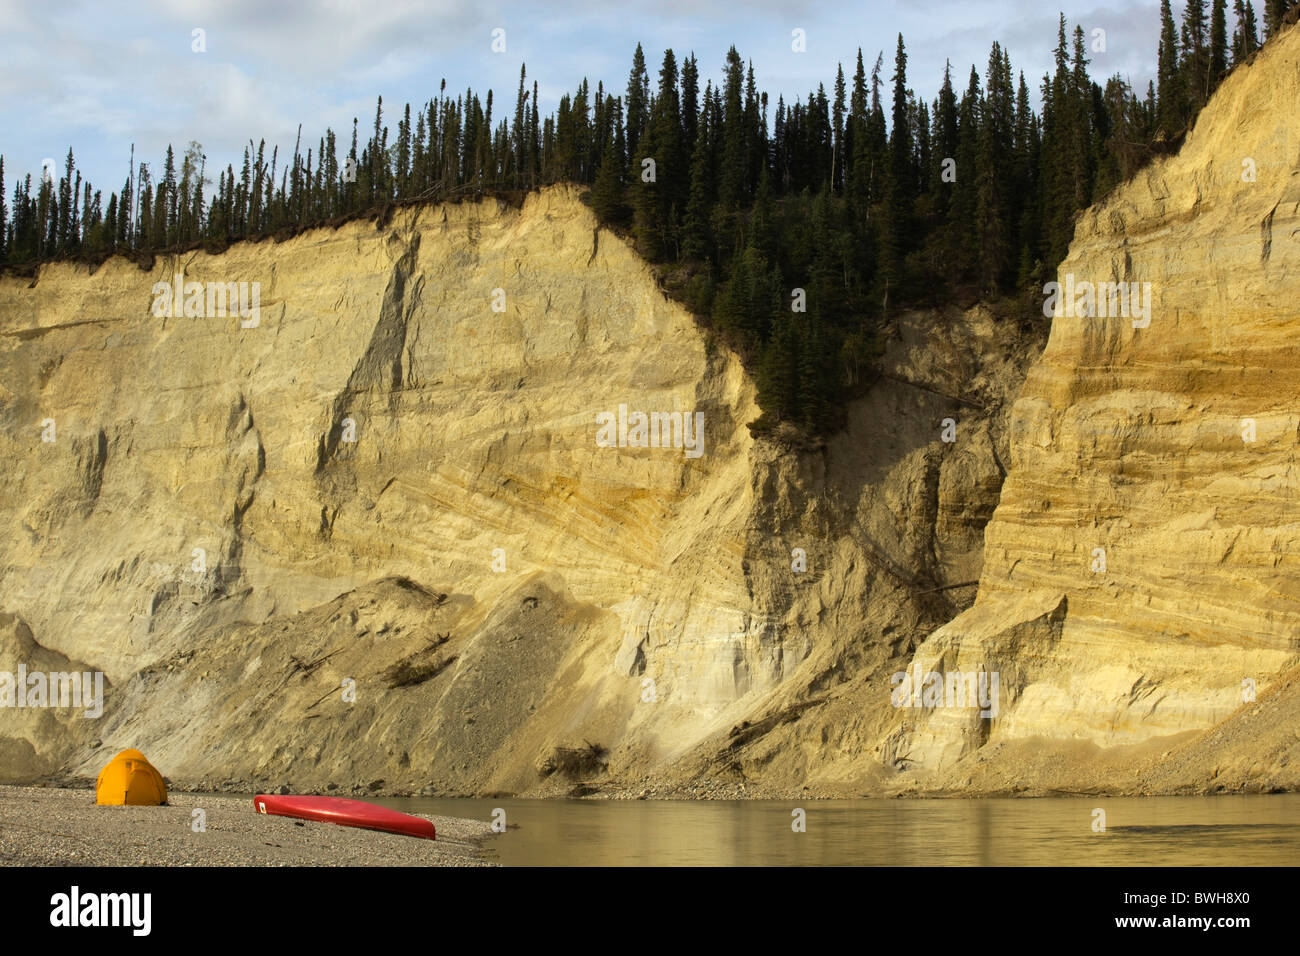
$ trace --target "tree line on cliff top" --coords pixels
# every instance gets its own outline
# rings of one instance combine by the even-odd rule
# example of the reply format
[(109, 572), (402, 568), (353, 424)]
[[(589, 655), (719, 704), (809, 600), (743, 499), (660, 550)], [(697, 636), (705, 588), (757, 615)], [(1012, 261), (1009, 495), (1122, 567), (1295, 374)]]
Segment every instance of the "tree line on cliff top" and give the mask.
[[(870, 381), (881, 325), (898, 308), (1034, 294), (1065, 255), (1076, 214), (1178, 140), (1229, 70), (1261, 45), (1253, 3), (1234, 1), (1235, 29), (1228, 37), (1226, 0), (1188, 0), (1179, 24), (1162, 0), (1157, 78), (1140, 96), (1118, 73), (1099, 85), (1087, 71), (1097, 37), (1059, 21), (1053, 72), (1040, 78), (1036, 113), (1024, 74), (1014, 75), (1006, 50), (994, 42), (983, 75), (973, 65), (965, 82), (946, 66), (938, 94), (928, 105), (908, 87), (906, 50), (900, 33), (887, 80), (880, 55), (868, 71), (860, 49), (850, 77), (840, 65), (829, 92), (822, 83), (804, 99), (771, 103), (734, 47), (725, 56), (721, 80), (702, 84), (698, 60), (666, 51), (653, 82), (640, 44), (622, 96), (583, 82), (543, 119), (523, 67), (512, 115), (494, 115), (494, 95), (440, 93), (413, 113), (408, 103), (391, 137), (380, 97), (369, 139), (361, 144), (356, 120), (342, 164), (333, 129), (302, 155), (301, 132), (289, 163), (250, 140), (239, 169), (218, 170), (215, 193), (202, 148), (192, 141), (178, 163), (170, 145), (160, 171), (134, 160), (121, 190), (104, 197), (80, 176), (70, 148), (61, 175), (24, 176), (4, 202), (4, 164), (0, 155), (0, 265), (132, 255), (273, 235), (371, 212), (395, 202), (473, 198), (569, 181), (590, 186), (589, 201), (603, 223), (630, 236), (644, 257), (657, 265), (666, 289), (742, 354), (758, 385), (759, 431), (787, 421), (812, 434), (836, 427), (846, 398)], [(1269, 38), (1279, 31), (1293, 2), (1266, 0), (1264, 23)]]

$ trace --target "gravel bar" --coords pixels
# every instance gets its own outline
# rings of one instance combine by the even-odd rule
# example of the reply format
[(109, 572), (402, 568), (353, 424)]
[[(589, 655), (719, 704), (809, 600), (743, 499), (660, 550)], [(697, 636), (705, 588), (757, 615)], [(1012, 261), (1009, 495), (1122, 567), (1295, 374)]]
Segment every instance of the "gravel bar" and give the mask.
[[(95, 806), (93, 790), (0, 786), (0, 866), (490, 866), (482, 843), (491, 833), (490, 822), (421, 814), (436, 824), (436, 841), (256, 813), (251, 798), (170, 793), (168, 807)], [(194, 831), (195, 809), (206, 811), (205, 830)]]

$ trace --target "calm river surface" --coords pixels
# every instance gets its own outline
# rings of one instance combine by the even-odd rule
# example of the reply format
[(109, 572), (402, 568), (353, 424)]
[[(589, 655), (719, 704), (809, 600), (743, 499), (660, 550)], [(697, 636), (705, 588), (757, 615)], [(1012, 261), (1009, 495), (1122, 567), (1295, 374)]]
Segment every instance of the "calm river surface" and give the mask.
[[(493, 860), (508, 866), (628, 865), (996, 865), (1111, 866), (1277, 866), (1300, 864), (1300, 794), (1203, 797), (994, 799), (966, 800), (726, 801), (483, 800), (420, 798), (375, 798), (371, 801), (405, 811), (491, 820), (494, 808), (504, 808), (510, 829), (489, 841)], [(793, 808), (806, 810), (806, 832), (792, 832)], [(1093, 832), (1094, 808), (1105, 810), (1105, 832)]]

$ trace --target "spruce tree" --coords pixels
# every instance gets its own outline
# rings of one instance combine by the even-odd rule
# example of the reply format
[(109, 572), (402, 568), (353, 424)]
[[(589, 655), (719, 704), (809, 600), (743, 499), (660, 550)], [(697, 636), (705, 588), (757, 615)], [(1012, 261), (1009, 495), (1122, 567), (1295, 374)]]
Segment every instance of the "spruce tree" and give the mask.
[(1209, 69), (1209, 53), (1207, 43), (1205, 0), (1186, 0), (1183, 18), (1182, 35), (1185, 39), (1181, 64), (1182, 86), (1186, 99), (1186, 118), (1191, 119), (1207, 99), (1207, 80)]
[[(744, 175), (743, 186), (743, 196), (746, 201), (752, 198), (757, 187), (760, 168), (764, 162), (765, 129), (763, 127), (760, 110), (761, 104), (758, 96), (753, 70), (752, 61), (749, 62), (746, 75), (744, 104), (742, 115), (742, 154)], [(824, 160), (829, 161), (828, 154), (822, 154)]]
[(892, 106), (890, 138), (891, 172), (904, 197), (909, 199), (914, 191), (910, 176), (911, 156), (913, 143), (908, 121), (906, 78), (906, 64), (907, 60), (902, 37), (900, 32), (897, 42), (894, 72), (892, 76)]
[(932, 168), (932, 150), (930, 109), (924, 101), (918, 99), (909, 92), (909, 125), (913, 132), (914, 145), (912, 178), (917, 195), (928, 195), (932, 190), (930, 179)]
[(395, 174), (396, 192), (399, 197), (406, 195), (412, 154), (411, 147), (411, 129), (410, 106), (408, 102), (405, 106), (403, 119), (399, 122)]
[(56, 246), (50, 251), (56, 255), (69, 249), (73, 224), (72, 217), (72, 209), (76, 198), (73, 193), (73, 183), (74, 161), (73, 152), (70, 147), (65, 162), (65, 175), (59, 182), (58, 205), (57, 234)]
[(526, 79), (526, 67), (521, 64), (520, 77), (512, 130), (514, 152), (512, 156), (515, 188), (521, 188), (526, 182), (527, 151), (526, 128), (528, 121)]
[[(710, 217), (713, 201), (713, 187), (709, 116), (710, 110), (702, 109), (698, 118), (696, 139), (692, 157), (689, 195), (684, 217), (683, 232), (683, 255), (689, 259), (712, 259), (713, 247), (710, 229)], [(706, 102), (710, 98), (706, 87)]]
[(528, 114), (528, 119), (525, 127), (524, 166), (522, 171), (523, 181), (528, 188), (536, 188), (540, 167), (539, 119), (538, 98), (538, 82), (534, 80)]
[(794, 414), (799, 380), (799, 351), (798, 334), (795, 328), (795, 318), (788, 307), (778, 312), (774, 320), (771, 337), (763, 348), (755, 377), (761, 407), (775, 419), (788, 419)]
[(634, 54), (632, 67), (629, 77), (625, 103), (627, 148), (630, 162), (639, 166), (640, 155), (638, 151), (641, 139), (645, 132), (648, 122), (649, 96), (649, 81), (642, 46), (638, 43)]
[(799, 419), (809, 432), (815, 433), (823, 430), (828, 422), (828, 396), (838, 385), (836, 368), (828, 363), (822, 324), (817, 313), (813, 313), (805, 325), (798, 346), (799, 359), (797, 396)]
[(960, 274), (969, 276), (975, 273), (978, 258), (977, 205), (979, 134), (981, 103), (981, 94), (978, 74), (972, 64), (967, 89), (961, 101), (958, 114), (958, 147), (956, 161), (956, 180), (953, 193), (952, 218), (958, 242), (955, 266)]
[(776, 217), (769, 173), (765, 167), (761, 175), (749, 226), (748, 244), (767, 261), (773, 263), (777, 262), (779, 254)]
[(866, 155), (867, 159), (865, 171), (868, 179), (870, 203), (884, 202), (887, 197), (887, 187), (890, 161), (886, 120), (880, 94), (883, 51), (878, 56), (871, 73), (870, 86), (870, 104), (866, 127)]
[(1169, 0), (1161, 0), (1160, 16), (1161, 28), (1158, 52), (1157, 87), (1158, 129), (1168, 137), (1176, 135), (1183, 127), (1183, 112), (1178, 42)]
[(155, 248), (165, 248), (173, 242), (175, 234), (176, 210), (175, 194), (176, 188), (176, 174), (173, 149), (169, 143), (164, 166), (163, 175), (157, 184), (153, 198), (154, 220), (153, 241)]
[(1005, 177), (1014, 171), (1013, 158), (1014, 118), (1013, 95), (1005, 73), (999, 44), (995, 42), (991, 51), (986, 79), (986, 92), (977, 138), (977, 155), (975, 167), (977, 263), (982, 289), (995, 290), (1009, 279), (1008, 272), (1012, 264), (1009, 231), (1010, 209)]
[(1039, 160), (1036, 141), (1036, 121), (1030, 104), (1028, 88), (1022, 71), (1019, 76), (1016, 98), (1013, 143), (1014, 158), (1011, 189), (1010, 220), (1014, 227), (1009, 252), (1018, 259), (1017, 285), (1022, 288), (1027, 284), (1035, 257), (1037, 238), (1036, 224), (1038, 211), (1034, 198), (1037, 193), (1036, 182)]
[(951, 80), (951, 61), (945, 61), (943, 80), (937, 97), (934, 118), (934, 129), (932, 149), (935, 167), (932, 178), (936, 194), (936, 211), (944, 220), (951, 216), (955, 183), (951, 181), (952, 177), (943, 175), (956, 161), (959, 147), (958, 134), (958, 107)]
[(625, 222), (627, 214), (624, 197), (623, 173), (625, 166), (625, 158), (622, 154), (621, 119), (621, 101), (614, 100), (612, 128), (621, 130), (617, 136), (612, 129), (607, 139), (599, 171), (592, 188), (592, 206), (601, 222), (620, 224)]
[(698, 62), (693, 54), (683, 60), (681, 71), (681, 86), (680, 105), (683, 133), (683, 150), (689, 156), (693, 156), (698, 131), (700, 106), (699, 99), (699, 81)]
[(1271, 40), (1281, 27), (1283, 18), (1290, 4), (1289, 0), (1266, 0), (1264, 22), (1267, 38)]
[(78, 204), (82, 198), (81, 194), (83, 189), (81, 172), (77, 171), (69, 196), (70, 216), (70, 225), (66, 253), (74, 253), (80, 249), (83, 224), (85, 220), (80, 213)]
[(1092, 186), (1094, 175), (1094, 164), (1092, 128), (1092, 85), (1087, 70), (1089, 62), (1085, 56), (1086, 45), (1082, 27), (1076, 26), (1074, 34), (1072, 70), (1070, 79), (1069, 112), (1071, 158), (1073, 162), (1073, 206), (1069, 212), (1084, 208), (1092, 202)]
[(111, 193), (104, 221), (103, 236), (103, 247), (110, 252), (115, 251), (117, 247), (118, 225), (118, 198), (116, 193)]
[(1226, 14), (1227, 0), (1213, 0), (1210, 30), (1209, 63), (1209, 72), (1207, 90), (1207, 97), (1214, 92), (1227, 68), (1227, 43)]
[(719, 188), (719, 201), (729, 210), (737, 206), (745, 197), (745, 165), (744, 144), (745, 140), (742, 93), (743, 75), (742, 61), (736, 49), (733, 45), (727, 53), (725, 64), (724, 105), (721, 136), (722, 151)]
[(26, 261), (34, 257), (34, 244), (30, 235), (31, 221), (30, 188), (31, 176), (27, 173), (21, 183), (15, 181), (13, 193), (13, 202), (11, 210), (12, 222), (10, 229), (10, 240), (7, 246), (7, 257), (10, 262)]
[[(850, 96), (845, 135), (846, 190), (859, 230), (865, 224), (870, 199), (870, 159), (868, 148), (867, 121), (867, 88), (862, 51), (859, 47)], [(781, 184), (785, 187), (789, 183), (783, 179)]]
[(1244, 47), (1244, 28), (1245, 12), (1243, 0), (1234, 0), (1233, 9), (1235, 25), (1231, 43), (1231, 62), (1234, 67), (1244, 60), (1246, 55)]
[[(840, 248), (844, 231), (837, 229), (834, 219), (832, 198), (826, 183), (814, 198), (812, 213), (812, 259), (809, 269), (810, 281), (808, 291), (811, 301), (812, 310), (809, 315), (819, 318), (832, 318), (839, 310), (837, 306), (843, 272), (843, 258)], [(775, 254), (776, 244), (771, 241), (770, 246)]]
[(151, 250), (157, 245), (156, 218), (154, 214), (153, 195), (153, 187), (148, 175), (146, 164), (141, 163), (140, 179), (142, 192), (140, 197), (141, 247), (146, 251)]
[[(86, 250), (91, 247), (92, 229), (95, 224), (90, 183), (86, 182), (80, 184), (80, 232), (74, 227), (74, 249)], [(78, 179), (80, 183), (80, 175)]]
[(119, 249), (130, 249), (133, 243), (132, 222), (133, 188), (132, 184), (133, 176), (129, 176), (124, 183), (118, 208), (116, 244)]
[(907, 58), (901, 32), (897, 41), (893, 85), (892, 124), (889, 147), (890, 157), (884, 228), (881, 245), (881, 270), (888, 286), (895, 286), (902, 280), (903, 260), (908, 251), (913, 198), (912, 167), (911, 163), (912, 145), (908, 125), (906, 75)]
[[(658, 261), (663, 255), (662, 221), (659, 202), (660, 188), (657, 161), (653, 169), (655, 177), (651, 178), (651, 170), (634, 158), (631, 167), (629, 183), (629, 197), (633, 212), (633, 229), (641, 255), (652, 262)], [(639, 152), (646, 154), (645, 160), (652, 159), (657, 147), (657, 131), (652, 123), (647, 129), (639, 144)]]
[[(377, 99), (377, 104), (372, 137), (368, 150), (368, 164), (366, 180), (366, 190), (368, 204), (374, 204), (380, 197), (380, 192), (383, 175), (379, 146), (382, 126), (382, 94)], [(272, 173), (272, 182), (275, 177)]]
[(832, 168), (832, 188), (837, 191), (842, 190), (844, 185), (843, 167), (844, 163), (844, 125), (846, 86), (842, 65), (837, 64), (837, 73), (834, 89), (833, 119)]
[(654, 157), (656, 162), (658, 221), (661, 232), (661, 247), (680, 253), (680, 238), (675, 227), (679, 224), (689, 193), (689, 158), (684, 150), (682, 120), (678, 89), (678, 72), (673, 51), (669, 48), (665, 53), (659, 75), (659, 88), (652, 107), (652, 125), (654, 129)]

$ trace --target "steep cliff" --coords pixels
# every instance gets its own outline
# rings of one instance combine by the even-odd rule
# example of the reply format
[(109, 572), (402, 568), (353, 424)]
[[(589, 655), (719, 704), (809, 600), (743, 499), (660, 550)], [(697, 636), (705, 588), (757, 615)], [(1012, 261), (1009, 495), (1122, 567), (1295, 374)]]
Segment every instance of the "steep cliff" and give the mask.
[[(13, 532), (4, 545), (3, 595), (42, 646), (79, 655), (107, 673), (113, 689), (96, 739), (130, 735), (180, 778), (192, 772), (262, 773), (266, 767), (395, 776), (415, 762), (422, 780), (466, 790), (528, 778), (546, 735), (563, 735), (567, 719), (636, 696), (632, 674), (591, 653), (597, 635), (643, 657), (668, 653), (675, 669), (662, 680), (688, 708), (740, 683), (778, 678), (781, 665), (744, 644), (754, 626), (741, 567), (751, 389), (733, 358), (709, 348), (688, 317), (665, 300), (631, 251), (603, 235), (567, 189), (532, 197), (523, 211), (492, 203), (407, 210), (385, 229), (361, 222), (275, 244), (242, 244), (221, 255), (160, 259), (149, 273), (116, 259), (91, 274), (76, 266), (48, 266), (32, 286), (6, 279), (0, 297), (5, 324), (4, 489)], [(596, 415), (624, 404), (639, 411), (702, 412), (708, 421), (699, 451), (597, 447)], [(259, 283), (257, 316), (157, 317), (155, 283)], [(450, 665), (441, 676), (394, 688), (380, 673), (433, 647)], [(505, 742), (523, 726), (547, 728), (529, 749)], [(51, 763), (94, 764), (80, 749), (71, 758), (51, 742)], [(356, 680), (355, 704), (341, 699), (343, 679)], [(626, 696), (597, 686), (613, 682), (631, 687)]]
[[(755, 392), (739, 361), (661, 293), (651, 271), (564, 186), (529, 195), (520, 209), (497, 202), (401, 208), (391, 217), (154, 262), (43, 266), (36, 280), (0, 278), (0, 509), (0, 670), (100, 670), (108, 677), (102, 718), (57, 709), (2, 712), (0, 779), (94, 773), (105, 750), (137, 745), (180, 786), (554, 794), (579, 784), (616, 793), (848, 793), (1233, 789), (1296, 786), (1295, 733), (1245, 730), (1295, 712), (1296, 585), (1298, 401), (1290, 301), (1300, 270), (1300, 144), (1290, 104), (1300, 101), (1300, 31), (1291, 30), (1223, 84), (1178, 155), (1156, 163), (1082, 217), (1060, 281), (1149, 283), (1150, 320), (1056, 312), (1048, 339), (986, 309), (899, 315), (891, 329), (879, 382), (849, 409), (847, 428), (813, 452), (751, 437)], [(898, 674), (998, 675), (996, 707), (897, 706)], [(244, 282), (244, 314), (216, 315), (208, 292), (237, 295)]]
[[(1114, 750), (1115, 774), (1104, 787), (1141, 786), (1147, 770), (1135, 747), (1147, 742), (1168, 757), (1170, 738), (1249, 720), (1271, 687), (1295, 697), (1289, 682), (1277, 680), (1300, 651), (1300, 467), (1300, 387), (1295, 300), (1300, 271), (1300, 33), (1292, 28), (1224, 82), (1175, 156), (1157, 162), (1083, 215), (1057, 280), (1077, 297), (1057, 296), (1051, 335), (1011, 412), (1011, 464), (995, 515), (986, 531), (985, 561), (976, 605), (927, 639), (916, 653), (927, 669), (936, 660), (959, 670), (1001, 670), (1004, 705), (991, 727), (936, 710), (906, 735), (908, 757), (927, 768), (946, 768), (983, 746), (975, 773), (1083, 788), (1098, 783), (1089, 760), (1044, 760), (1044, 738), (1075, 742), (1077, 750)], [(1297, 786), (1296, 734), (1259, 735), (1230, 787)], [(1221, 760), (1185, 737), (1175, 756), (1150, 772), (1156, 789), (1214, 788)], [(1088, 304), (1085, 284), (1121, 283), (1140, 298), (1136, 311), (1121, 298)], [(1034, 769), (1016, 763), (1037, 750)]]
[[(0, 545), (2, 607), (29, 642), (106, 672), (109, 685), (103, 718), (6, 727), (13, 777), (94, 770), (100, 746), (139, 745), (177, 781), (208, 785), (356, 786), (463, 793), (568, 788), (575, 779), (685, 781), (715, 769), (684, 758), (741, 723), (812, 695), (838, 672), (856, 676), (953, 613), (960, 593), (935, 590), (977, 577), (983, 529), (1001, 483), (994, 410), (1017, 386), (1026, 346), (986, 314), (905, 317), (886, 363), (891, 374), (853, 412), (850, 428), (822, 452), (798, 454), (750, 438), (754, 391), (739, 362), (662, 295), (649, 271), (622, 241), (603, 231), (569, 188), (531, 195), (520, 210), (495, 202), (401, 210), (390, 223), (358, 222), (285, 240), (158, 260), (149, 271), (115, 259), (93, 272), (67, 264), (44, 267), (37, 281), (0, 281), (6, 375), (3, 402), (4, 499), (12, 531)], [(245, 317), (183, 314), (213, 311), (204, 293), (246, 282)], [(943, 419), (965, 408), (961, 448), (940, 442)], [(637, 447), (639, 413), (665, 428), (657, 447)], [(789, 786), (802, 768), (772, 777)]]

